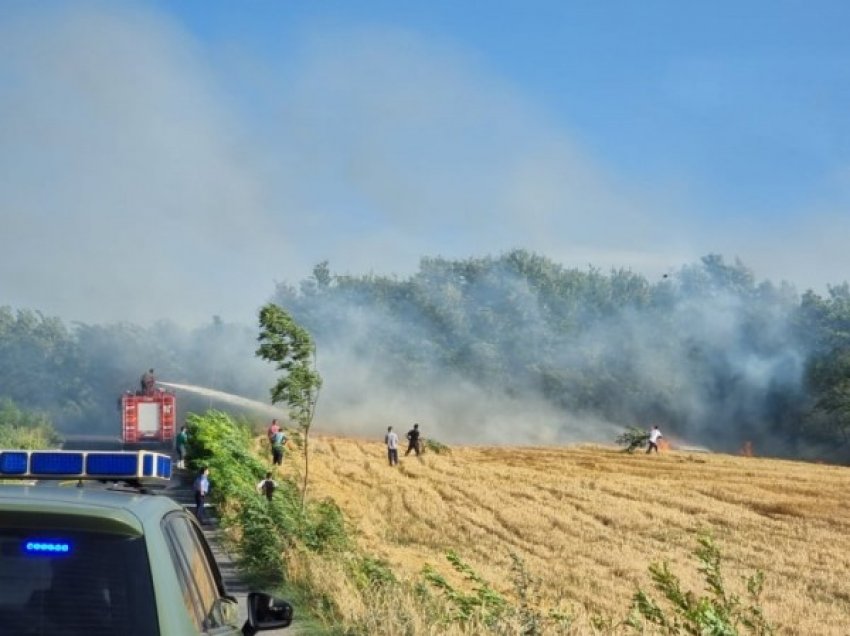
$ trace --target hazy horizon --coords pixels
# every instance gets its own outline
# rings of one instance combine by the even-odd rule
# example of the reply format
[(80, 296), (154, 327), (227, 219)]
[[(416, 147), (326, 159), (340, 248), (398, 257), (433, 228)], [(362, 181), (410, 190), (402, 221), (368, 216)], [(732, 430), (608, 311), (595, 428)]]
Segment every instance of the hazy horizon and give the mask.
[(531, 249), (569, 267), (628, 268), (653, 280), (711, 252), (743, 260), (759, 279), (788, 280), (801, 291), (846, 281), (850, 255), (843, 242), (850, 233), (850, 131), (843, 115), (850, 44), (839, 31), (850, 8), (837, 2), (818, 15), (786, 4), (775, 12), (758, 3), (736, 9), (683, 7), (675, 3), (580, 9), (546, 1), (532, 9), (510, 2), (487, 12), (440, 3), (405, 8), (372, 1), (353, 7), (339, 1), (307, 6), (258, 2), (250, 12), (226, 2), (40, 2), (6, 2), (0, 9), (0, 212), (1, 304), (88, 322), (172, 320), (197, 325), (214, 316), (249, 324), (280, 282), (297, 282), (325, 258), (336, 272), (409, 275), (423, 256), (461, 258), (500, 254), (517, 247)]

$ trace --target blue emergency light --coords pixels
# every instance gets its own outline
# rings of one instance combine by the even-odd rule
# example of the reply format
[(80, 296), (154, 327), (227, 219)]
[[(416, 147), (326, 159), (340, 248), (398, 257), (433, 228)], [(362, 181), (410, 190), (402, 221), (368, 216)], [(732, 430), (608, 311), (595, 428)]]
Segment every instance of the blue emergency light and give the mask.
[(30, 540), (26, 540), (23, 545), (23, 551), (28, 554), (39, 555), (45, 554), (50, 555), (61, 555), (68, 554), (72, 548), (68, 542), (62, 541)]
[(172, 459), (168, 455), (147, 451), (124, 452), (86, 451), (0, 450), (0, 479), (72, 479), (114, 481), (141, 480), (153, 482), (170, 480), (172, 472)]

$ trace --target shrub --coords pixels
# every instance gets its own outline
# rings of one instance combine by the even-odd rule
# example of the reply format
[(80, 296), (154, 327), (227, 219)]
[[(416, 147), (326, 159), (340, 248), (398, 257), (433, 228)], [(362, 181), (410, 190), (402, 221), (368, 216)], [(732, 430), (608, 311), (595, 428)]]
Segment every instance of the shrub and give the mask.
[(398, 582), (388, 563), (384, 560), (369, 556), (360, 556), (352, 560), (351, 567), (351, 575), (356, 585), (361, 589), (366, 589), (385, 588)]
[(428, 451), (432, 452), (436, 454), (450, 454), (450, 447), (434, 439), (428, 438), (424, 440), (424, 449)]
[(457, 572), (473, 584), (473, 589), (471, 593), (466, 593), (455, 588), (440, 574), (427, 564), (423, 570), (423, 575), (426, 581), (442, 593), (445, 598), (449, 601), (454, 610), (447, 618), (466, 623), (474, 617), (479, 618), (488, 624), (494, 623), (508, 611), (508, 605), (505, 599), (497, 592), (485, 580), (460, 558), (456, 552), (451, 550), (446, 553), (446, 558)]
[(625, 446), (624, 452), (632, 453), (635, 449), (644, 447), (648, 443), (649, 437), (649, 433), (639, 427), (631, 426), (617, 437), (615, 441), (618, 445)]
[(345, 550), (350, 547), (350, 541), (346, 529), (343, 513), (332, 499), (327, 498), (318, 502), (312, 502), (307, 512), (302, 539), (307, 547), (316, 552), (320, 553)]
[(292, 479), (280, 478), (272, 501), (268, 501), (255, 490), (269, 468), (251, 452), (252, 434), (249, 426), (219, 411), (208, 411), (205, 415), (192, 414), (186, 419), (190, 437), (189, 450), (192, 467), (206, 466), (210, 468), (210, 497), (219, 507), (223, 527), (238, 530), (232, 533), (243, 565), (255, 577), (281, 580), (285, 573), (284, 551), (299, 543), (315, 553), (344, 549), (348, 541), (342, 513), (332, 500), (314, 502), (302, 509), (299, 502), (298, 487)]
[(672, 635), (695, 634), (710, 636), (737, 636), (742, 628), (751, 634), (761, 636), (773, 633), (773, 628), (767, 620), (759, 603), (764, 583), (764, 575), (760, 570), (745, 579), (749, 604), (744, 604), (739, 596), (728, 591), (721, 570), (721, 553), (710, 536), (699, 537), (699, 546), (694, 553), (700, 562), (699, 570), (704, 576), (708, 595), (698, 596), (692, 592), (682, 590), (680, 580), (669, 568), (667, 562), (652, 564), (649, 569), (655, 587), (667, 600), (667, 610), (640, 589), (634, 594), (632, 611), (625, 624), (642, 633), (646, 622), (660, 627), (663, 633)]
[(60, 440), (48, 417), (43, 413), (19, 409), (12, 400), (4, 398), (0, 400), (0, 448), (15, 449), (43, 449), (59, 445)]

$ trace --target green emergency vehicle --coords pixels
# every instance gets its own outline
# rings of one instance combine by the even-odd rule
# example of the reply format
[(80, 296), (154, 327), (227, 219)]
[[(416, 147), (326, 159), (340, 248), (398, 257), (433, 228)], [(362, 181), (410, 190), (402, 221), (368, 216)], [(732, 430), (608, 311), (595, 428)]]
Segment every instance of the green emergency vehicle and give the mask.
[(183, 636), (204, 634), (228, 636), (288, 627), (294, 610), (288, 602), (255, 591), (247, 597), (247, 621), (240, 621), (237, 601), (227, 593), (216, 561), (194, 516), (167, 496), (155, 494), (151, 485), (167, 483), (171, 476), (171, 457), (153, 452), (36, 451), (0, 450), (0, 636)]

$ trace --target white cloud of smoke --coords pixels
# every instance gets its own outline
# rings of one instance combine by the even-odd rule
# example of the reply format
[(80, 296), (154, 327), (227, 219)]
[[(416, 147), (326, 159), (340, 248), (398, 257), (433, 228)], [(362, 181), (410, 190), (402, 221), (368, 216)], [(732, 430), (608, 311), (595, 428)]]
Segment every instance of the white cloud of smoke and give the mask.
[[(790, 325), (796, 299), (773, 287), (733, 286), (720, 280), (725, 272), (746, 273), (743, 267), (721, 265), (712, 279), (707, 266), (685, 268), (653, 292), (670, 298), (631, 306), (610, 278), (573, 273), (547, 289), (510, 270), (503, 261), (472, 278), (419, 273), (415, 279), (392, 283), (373, 281), (370, 292), (320, 293), (287, 303), (303, 315), (319, 342), (319, 368), (326, 381), (317, 419), (322, 430), (375, 435), (390, 424), (400, 430), (418, 420), (428, 435), (450, 442), (533, 444), (612, 441), (626, 426), (658, 424), (675, 439), (720, 450), (737, 450), (744, 441), (756, 441), (763, 451), (789, 453), (787, 426), (801, 383), (807, 353)], [(569, 279), (579, 291), (569, 292)]]
[(364, 358), (355, 351), (363, 342), (352, 341), (335, 345), (323, 354), (319, 370), (323, 376), (324, 386), (316, 421), (316, 431), (378, 437), (391, 425), (401, 435), (418, 422), (424, 437), (447, 443), (525, 445), (541, 445), (586, 442), (610, 443), (622, 428), (590, 414), (576, 415), (545, 401), (539, 393), (525, 390), (510, 395), (503, 387), (487, 387), (465, 378), (456, 372), (436, 369), (437, 360), (425, 360), (420, 371), (428, 379), (424, 386), (413, 388), (401, 378), (391, 376), (380, 360)]

